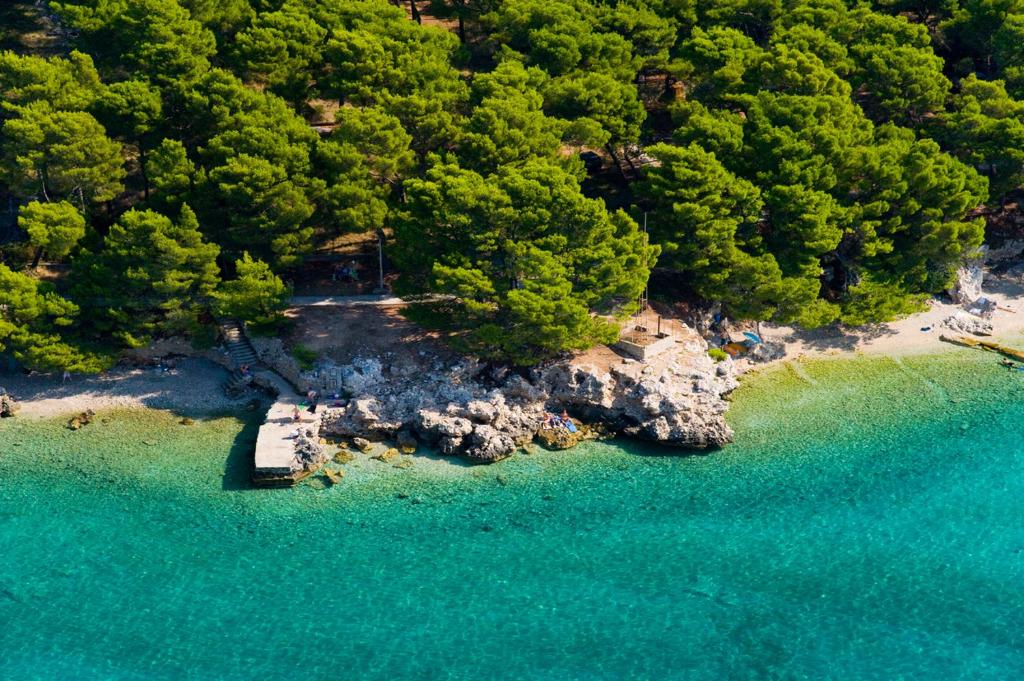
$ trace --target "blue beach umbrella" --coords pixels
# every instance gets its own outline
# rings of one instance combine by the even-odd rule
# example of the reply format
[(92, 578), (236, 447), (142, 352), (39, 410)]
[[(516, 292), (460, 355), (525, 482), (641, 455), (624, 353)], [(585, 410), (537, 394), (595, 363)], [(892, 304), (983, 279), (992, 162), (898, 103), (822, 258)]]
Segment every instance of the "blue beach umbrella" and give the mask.
[(762, 341), (760, 337), (756, 334), (751, 332), (743, 332), (743, 336), (747, 339), (751, 341), (755, 344), (760, 344)]

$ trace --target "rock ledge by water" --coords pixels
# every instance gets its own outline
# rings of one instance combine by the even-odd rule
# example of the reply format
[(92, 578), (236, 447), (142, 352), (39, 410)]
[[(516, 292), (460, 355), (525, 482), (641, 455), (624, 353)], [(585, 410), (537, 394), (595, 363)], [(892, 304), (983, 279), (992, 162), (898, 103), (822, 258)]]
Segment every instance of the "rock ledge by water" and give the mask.
[(522, 373), (465, 358), (453, 365), (428, 355), (415, 362), (382, 363), (378, 358), (360, 358), (332, 373), (339, 384), (320, 386), (328, 393), (341, 392), (340, 406), (325, 410), (321, 433), (377, 441), (421, 442), (447, 455), (458, 455), (482, 464), (506, 458), (539, 435), (547, 412), (568, 412), (598, 433), (619, 434), (679, 447), (703, 449), (721, 446), (731, 441), (733, 433), (725, 421), (726, 397), (737, 385), (729, 364), (716, 365), (708, 356), (706, 342), (682, 324), (675, 347), (646, 362), (625, 359), (604, 347)]

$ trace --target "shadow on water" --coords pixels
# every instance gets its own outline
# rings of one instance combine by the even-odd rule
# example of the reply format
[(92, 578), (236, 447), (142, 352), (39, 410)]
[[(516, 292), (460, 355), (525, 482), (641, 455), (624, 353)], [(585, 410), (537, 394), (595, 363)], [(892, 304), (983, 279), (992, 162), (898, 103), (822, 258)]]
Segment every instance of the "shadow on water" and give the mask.
[(699, 458), (720, 453), (725, 448), (712, 446), (703, 449), (671, 445), (662, 443), (625, 437), (616, 437), (604, 442), (617, 448), (628, 455), (643, 458)]
[(250, 491), (256, 489), (251, 482), (255, 445), (260, 425), (260, 419), (258, 415), (252, 414), (244, 418), (244, 427), (234, 438), (225, 463), (224, 474), (222, 480), (222, 490), (227, 491)]

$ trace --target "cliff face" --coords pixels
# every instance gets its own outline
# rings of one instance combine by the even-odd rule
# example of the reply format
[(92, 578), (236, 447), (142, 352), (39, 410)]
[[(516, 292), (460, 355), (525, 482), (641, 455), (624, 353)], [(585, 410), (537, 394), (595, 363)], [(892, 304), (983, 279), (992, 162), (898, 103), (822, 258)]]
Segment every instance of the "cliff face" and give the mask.
[(375, 358), (359, 359), (335, 372), (340, 378), (339, 392), (349, 396), (324, 412), (322, 432), (348, 437), (361, 437), (374, 440), (392, 440), (412, 437), (446, 454), (459, 455), (476, 462), (490, 462), (505, 458), (533, 439), (544, 424), (545, 413), (566, 411), (586, 423), (603, 424), (606, 431), (685, 448), (718, 447), (731, 441), (732, 433), (724, 419), (727, 403), (724, 398), (736, 385), (731, 370), (716, 364), (707, 356), (704, 341), (691, 332), (677, 342), (676, 347), (647, 362), (624, 359), (605, 348), (536, 368), (526, 377), (504, 368), (492, 369), (468, 359), (449, 367), (426, 358), (417, 363), (385, 364)]

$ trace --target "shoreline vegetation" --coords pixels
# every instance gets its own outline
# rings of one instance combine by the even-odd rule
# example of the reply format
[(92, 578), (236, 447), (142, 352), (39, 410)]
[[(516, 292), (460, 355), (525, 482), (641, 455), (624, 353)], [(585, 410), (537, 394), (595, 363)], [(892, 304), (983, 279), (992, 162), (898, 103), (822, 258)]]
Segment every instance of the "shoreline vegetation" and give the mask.
[[(121, 366), (97, 376), (76, 375), (64, 383), (58, 374), (0, 373), (0, 384), (17, 400), (20, 407), (18, 418), (47, 419), (69, 416), (91, 410), (96, 412), (144, 408), (167, 410), (184, 419), (197, 418), (248, 409), (265, 410), (266, 398), (241, 400), (224, 395), (223, 384), (230, 374), (223, 366), (199, 357), (180, 357), (146, 366)], [(809, 331), (767, 324), (761, 325), (765, 342), (783, 345), (786, 354), (779, 358), (755, 364), (740, 359), (731, 369), (741, 376), (749, 371), (758, 372), (780, 364), (810, 359), (850, 359), (862, 356), (902, 356), (914, 354), (936, 354), (955, 350), (956, 346), (941, 341), (942, 321), (964, 307), (937, 299), (931, 299), (926, 310), (894, 322), (841, 331)], [(1020, 345), (1024, 332), (1024, 289), (1013, 280), (1005, 277), (989, 277), (983, 294), (997, 305), (990, 319), (993, 339)], [(373, 444), (375, 455), (381, 455), (390, 445)], [(322, 417), (302, 413), (302, 424)], [(414, 342), (409, 349), (415, 353), (417, 347)]]

